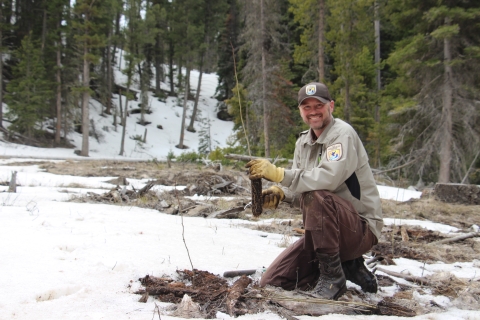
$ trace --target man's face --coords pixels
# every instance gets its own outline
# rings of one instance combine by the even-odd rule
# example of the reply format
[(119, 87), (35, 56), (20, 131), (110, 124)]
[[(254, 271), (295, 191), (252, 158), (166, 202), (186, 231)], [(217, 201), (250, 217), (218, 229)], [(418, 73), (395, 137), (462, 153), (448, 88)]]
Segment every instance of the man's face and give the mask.
[(332, 114), (334, 107), (334, 101), (325, 104), (315, 98), (308, 98), (303, 101), (299, 107), (301, 116), (303, 120), (318, 136), (323, 130), (332, 120)]

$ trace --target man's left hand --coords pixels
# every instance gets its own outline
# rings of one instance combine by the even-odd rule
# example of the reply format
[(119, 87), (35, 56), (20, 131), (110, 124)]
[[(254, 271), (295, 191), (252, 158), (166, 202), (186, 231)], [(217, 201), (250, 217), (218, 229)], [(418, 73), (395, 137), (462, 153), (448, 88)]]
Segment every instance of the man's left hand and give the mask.
[(284, 178), (284, 168), (277, 167), (269, 162), (271, 161), (264, 159), (256, 159), (251, 161), (246, 164), (246, 168), (250, 168), (250, 173), (249, 178), (252, 180), (263, 178), (270, 181), (275, 182), (281, 182)]
[(271, 186), (271, 187), (267, 189), (262, 191), (263, 203), (262, 207), (265, 209), (276, 209), (281, 201), (283, 201), (285, 197), (283, 190), (280, 187), (276, 186)]

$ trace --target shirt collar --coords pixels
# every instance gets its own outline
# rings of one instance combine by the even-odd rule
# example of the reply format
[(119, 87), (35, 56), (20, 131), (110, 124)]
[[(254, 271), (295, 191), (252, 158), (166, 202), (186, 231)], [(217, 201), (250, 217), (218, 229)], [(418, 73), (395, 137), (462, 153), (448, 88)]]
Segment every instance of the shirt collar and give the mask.
[(313, 138), (314, 134), (312, 129), (310, 129), (303, 140), (303, 144), (308, 144), (312, 145), (316, 143), (320, 144), (324, 144), (329, 131), (334, 124), (335, 122), (335, 118), (332, 117), (332, 120), (327, 126), (320, 136), (315, 140), (313, 140)]

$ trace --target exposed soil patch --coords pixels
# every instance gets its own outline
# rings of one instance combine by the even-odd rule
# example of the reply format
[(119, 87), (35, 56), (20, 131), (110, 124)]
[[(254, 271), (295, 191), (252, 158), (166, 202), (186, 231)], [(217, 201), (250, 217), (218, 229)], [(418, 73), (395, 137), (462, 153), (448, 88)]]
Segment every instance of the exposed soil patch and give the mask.
[[(472, 261), (480, 256), (480, 242), (474, 238), (467, 239), (453, 243), (445, 244), (440, 244), (433, 246), (427, 245), (431, 243), (448, 238), (438, 232), (424, 229), (419, 227), (391, 227), (385, 226), (382, 231), (382, 236), (379, 241), (379, 243), (372, 248), (372, 252), (376, 255), (382, 255), (385, 259), (382, 264), (394, 264), (392, 259), (402, 257), (428, 263), (440, 261), (448, 263)], [(402, 236), (402, 229), (404, 230)]]

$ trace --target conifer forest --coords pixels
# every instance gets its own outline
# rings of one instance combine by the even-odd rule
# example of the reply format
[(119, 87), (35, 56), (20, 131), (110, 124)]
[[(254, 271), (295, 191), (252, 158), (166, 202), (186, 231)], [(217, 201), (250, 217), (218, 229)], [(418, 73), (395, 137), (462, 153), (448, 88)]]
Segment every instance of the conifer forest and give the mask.
[[(81, 155), (88, 156), (88, 140), (91, 123), (88, 110), (90, 98), (103, 104), (103, 114), (122, 126), (128, 107), (112, 103), (112, 95), (121, 94), (130, 99), (138, 92), (143, 115), (147, 106), (140, 101), (150, 91), (160, 100), (170, 96), (191, 96), (197, 100), (203, 73), (215, 73), (219, 77), (216, 95), (218, 112), (234, 123), (236, 142), (225, 152), (272, 158), (292, 158), (297, 134), (307, 129), (298, 112), (297, 92), (307, 82), (318, 81), (326, 83), (335, 102), (334, 117), (343, 119), (356, 129), (369, 154), (371, 168), (380, 171), (391, 170), (391, 177), (421, 184), (440, 182), (480, 184), (480, 16), (480, 1), (469, 0), (114, 0), (0, 0), (0, 84), (0, 129), (9, 140), (65, 147), (68, 135), (74, 130), (83, 133)], [(112, 69), (120, 65), (126, 82), (119, 84)], [(190, 81), (191, 69), (199, 71), (198, 84)]]

